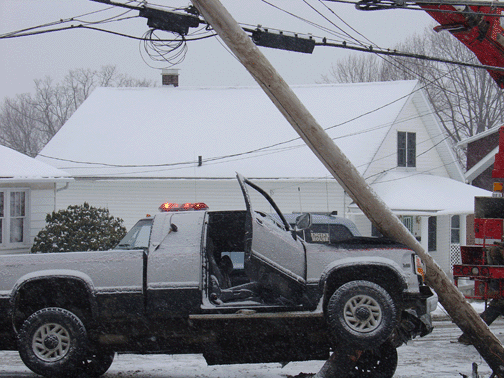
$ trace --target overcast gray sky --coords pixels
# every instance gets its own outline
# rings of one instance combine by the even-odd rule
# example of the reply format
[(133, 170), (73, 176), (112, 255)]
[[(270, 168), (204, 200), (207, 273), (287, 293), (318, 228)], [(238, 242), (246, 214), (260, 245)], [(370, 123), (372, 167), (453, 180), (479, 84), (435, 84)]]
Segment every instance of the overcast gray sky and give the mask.
[[(58, 82), (70, 69), (83, 68), (97, 69), (104, 65), (116, 65), (121, 72), (137, 78), (146, 78), (160, 81), (160, 69), (169, 64), (150, 60), (146, 54), (141, 54), (142, 47), (140, 41), (92, 30), (74, 29), (20, 38), (0, 39), (0, 102), (4, 97), (33, 91), (33, 80), (49, 76)], [(365, 12), (356, 10), (353, 5), (313, 0), (222, 0), (224, 5), (239, 23), (274, 28), (338, 40), (342, 40), (339, 27), (360, 40), (365, 40), (344, 24), (337, 15), (354, 29), (381, 47), (392, 47), (414, 33), (422, 33), (424, 28), (434, 24), (432, 19), (423, 11), (391, 10)], [(109, 6), (87, 0), (0, 0), (0, 34), (74, 17), (76, 21), (52, 26), (57, 27), (80, 24), (84, 21), (99, 21), (123, 13), (126, 9), (116, 8), (106, 10)], [(180, 86), (243, 86), (256, 84), (243, 67), (219, 42), (216, 37), (187, 43), (188, 50), (184, 61), (173, 67), (180, 69)], [(322, 75), (328, 73), (332, 63), (348, 53), (341, 49), (317, 46), (313, 54), (305, 54), (262, 48), (263, 52), (289, 84), (312, 84), (320, 81)], [(140, 37), (149, 29), (145, 18), (137, 17), (96, 26), (110, 30)], [(154, 0), (148, 4), (177, 7), (184, 7), (189, 4), (188, 0)], [(171, 33), (157, 32), (161, 38), (171, 38)], [(312, 9), (308, 3), (330, 20), (328, 21)], [(138, 11), (133, 11), (124, 16), (138, 16)], [(318, 25), (328, 28), (322, 30)], [(285, 13), (292, 13), (300, 18)]]

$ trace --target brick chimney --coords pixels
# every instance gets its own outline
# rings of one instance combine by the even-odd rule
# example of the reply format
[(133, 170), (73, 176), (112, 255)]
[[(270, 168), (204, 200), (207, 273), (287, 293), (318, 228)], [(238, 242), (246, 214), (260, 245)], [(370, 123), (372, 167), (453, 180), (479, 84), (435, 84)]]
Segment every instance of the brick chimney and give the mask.
[(165, 86), (172, 85), (170, 86), (178, 87), (179, 85), (179, 69), (165, 69), (163, 68), (161, 73), (162, 77), (162, 85)]

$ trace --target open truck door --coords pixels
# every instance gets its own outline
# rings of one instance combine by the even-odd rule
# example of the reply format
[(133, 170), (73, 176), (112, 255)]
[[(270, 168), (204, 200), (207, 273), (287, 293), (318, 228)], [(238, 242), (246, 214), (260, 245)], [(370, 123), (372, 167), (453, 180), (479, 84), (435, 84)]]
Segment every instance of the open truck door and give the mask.
[[(305, 290), (306, 286), (306, 250), (303, 242), (289, 224), (271, 197), (262, 189), (239, 174), (237, 175), (245, 200), (247, 212), (245, 229), (245, 255), (244, 268), (247, 275), (251, 280), (257, 282), (259, 286), (291, 301), (297, 301)], [(249, 188), (264, 198), (278, 215), (281, 222), (276, 221), (271, 215), (264, 212), (254, 210), (249, 192)]]

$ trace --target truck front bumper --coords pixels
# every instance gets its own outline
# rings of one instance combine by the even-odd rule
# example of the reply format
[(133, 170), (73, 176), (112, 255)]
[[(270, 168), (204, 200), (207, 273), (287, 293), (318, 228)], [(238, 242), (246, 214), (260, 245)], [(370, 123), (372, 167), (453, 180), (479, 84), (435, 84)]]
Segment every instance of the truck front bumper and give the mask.
[(401, 315), (401, 319), (393, 339), (397, 347), (418, 336), (422, 337), (431, 333), (433, 329), (432, 318), (431, 314), (437, 307), (438, 302), (437, 297), (427, 286), (422, 286), (419, 294), (405, 294), (403, 301), (404, 306)]

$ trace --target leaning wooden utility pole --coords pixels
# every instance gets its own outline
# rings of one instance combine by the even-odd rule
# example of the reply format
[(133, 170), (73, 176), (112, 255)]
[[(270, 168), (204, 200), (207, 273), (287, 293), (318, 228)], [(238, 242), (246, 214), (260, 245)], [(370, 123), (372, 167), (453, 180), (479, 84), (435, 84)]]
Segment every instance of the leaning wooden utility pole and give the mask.
[(439, 266), (391, 211), (378, 197), (352, 164), (335, 144), (300, 101), (274, 68), (218, 0), (191, 0), (204, 18), (213, 28), (250, 73), (305, 142), (365, 214), (382, 233), (382, 234), (406, 245), (418, 253), (426, 267), (426, 282), (437, 292), (440, 302), (457, 325), (469, 337), (480, 354), (498, 377), (504, 378), (504, 348), (475, 311), (465, 300), (463, 296), (453, 284)]

